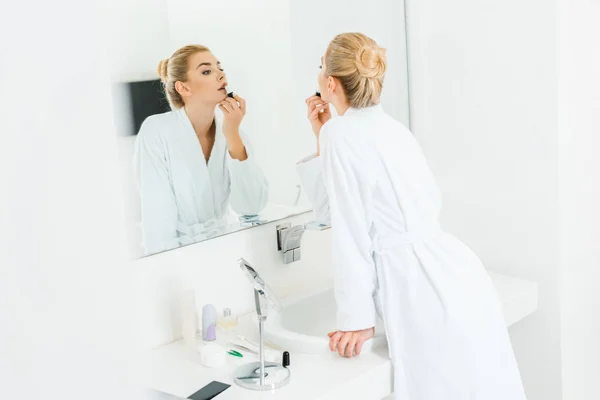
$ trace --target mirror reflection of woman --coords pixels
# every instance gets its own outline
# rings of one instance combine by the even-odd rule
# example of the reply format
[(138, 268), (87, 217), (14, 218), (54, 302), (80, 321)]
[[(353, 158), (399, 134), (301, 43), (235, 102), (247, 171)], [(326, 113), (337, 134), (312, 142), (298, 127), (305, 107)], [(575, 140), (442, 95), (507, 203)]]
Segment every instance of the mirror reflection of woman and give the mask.
[[(379, 103), (386, 68), (385, 51), (364, 34), (348, 33), (334, 37), (322, 58), (322, 69), (318, 77), (320, 96), (307, 98), (308, 116), (317, 139), (317, 154), (302, 161), (297, 168), (321, 222), (331, 221), (337, 315), (337, 330), (329, 333), (331, 350), (347, 358), (359, 354), (364, 343), (373, 337), (377, 313), (383, 318), (394, 368), (394, 391), (396, 400), (526, 400), (496, 289), (478, 257), (463, 243), (442, 230), (439, 223), (441, 195), (421, 149), (409, 130), (386, 114)], [(333, 118), (328, 107), (332, 103), (339, 116)]]
[(189, 45), (179, 49), (171, 57), (160, 62), (158, 68), (167, 98), (173, 111), (148, 117), (142, 125), (136, 140), (134, 162), (138, 179), (141, 197), (142, 234), (145, 253), (150, 254), (170, 249), (204, 239), (211, 228), (225, 223), (229, 206), (239, 215), (256, 215), (265, 208), (268, 197), (268, 183), (257, 163), (247, 136), (239, 130), (246, 111), (246, 101), (236, 94), (233, 99), (227, 96), (227, 77), (220, 63), (207, 47), (196, 45)]

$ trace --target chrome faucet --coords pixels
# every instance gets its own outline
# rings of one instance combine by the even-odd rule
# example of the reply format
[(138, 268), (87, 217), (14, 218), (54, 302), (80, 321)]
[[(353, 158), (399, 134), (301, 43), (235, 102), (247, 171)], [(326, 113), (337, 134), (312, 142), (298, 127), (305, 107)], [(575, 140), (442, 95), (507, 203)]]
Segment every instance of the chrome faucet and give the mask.
[(323, 230), (328, 229), (331, 227), (325, 224), (319, 223), (313, 221), (306, 224), (293, 226), (289, 223), (277, 225), (277, 240), (278, 250), (282, 252), (283, 263), (287, 264), (301, 260), (301, 242), (303, 234), (307, 230)]

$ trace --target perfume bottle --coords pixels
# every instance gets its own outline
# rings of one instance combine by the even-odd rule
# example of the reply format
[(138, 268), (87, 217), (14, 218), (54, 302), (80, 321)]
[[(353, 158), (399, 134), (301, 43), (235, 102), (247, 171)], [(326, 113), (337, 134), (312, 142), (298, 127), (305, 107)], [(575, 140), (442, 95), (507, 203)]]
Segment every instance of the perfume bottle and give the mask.
[(218, 318), (217, 323), (217, 327), (224, 332), (230, 332), (237, 326), (238, 322), (237, 317), (232, 316), (230, 308), (225, 308), (222, 315)]

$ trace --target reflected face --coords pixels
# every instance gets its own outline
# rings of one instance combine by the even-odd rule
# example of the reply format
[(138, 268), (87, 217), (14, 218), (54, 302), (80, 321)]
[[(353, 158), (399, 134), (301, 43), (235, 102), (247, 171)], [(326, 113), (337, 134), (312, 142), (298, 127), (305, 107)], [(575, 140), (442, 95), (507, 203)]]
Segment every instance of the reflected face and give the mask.
[(321, 94), (321, 98), (326, 102), (330, 102), (328, 91), (328, 84), (329, 78), (326, 74), (325, 57), (321, 57), (320, 71), (317, 77), (319, 91)]
[(227, 94), (227, 80), (226, 75), (219, 62), (211, 52), (200, 52), (189, 56), (187, 76), (187, 81), (183, 83), (185, 87), (182, 94), (186, 103), (199, 102), (217, 104), (225, 99)]

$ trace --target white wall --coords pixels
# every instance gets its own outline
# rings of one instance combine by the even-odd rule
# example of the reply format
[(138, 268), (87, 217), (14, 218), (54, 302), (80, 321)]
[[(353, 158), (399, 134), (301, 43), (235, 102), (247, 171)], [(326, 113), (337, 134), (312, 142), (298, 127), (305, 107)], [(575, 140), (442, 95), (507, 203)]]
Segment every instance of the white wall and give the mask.
[(600, 147), (600, 51), (598, 45), (600, 34), (600, 2), (587, 0), (562, 0), (558, 3), (559, 85), (559, 109), (561, 180), (561, 256), (562, 270), (561, 281), (563, 400), (600, 399), (600, 312), (600, 161), (598, 151)]
[(118, 81), (132, 81), (150, 79), (157, 79), (156, 69), (159, 61), (170, 54), (170, 39), (168, 25), (167, 0), (127, 0), (120, 2), (110, 2), (106, 5), (108, 9), (110, 29), (105, 29), (109, 36), (110, 44), (107, 48), (108, 55), (110, 62), (110, 77)]
[(131, 347), (128, 322), (132, 315), (129, 300), (131, 288), (130, 270), (124, 262), (124, 235), (120, 225), (123, 217), (121, 194), (115, 183), (119, 180), (114, 127), (111, 120), (111, 103), (105, 49), (96, 28), (102, 23), (95, 3), (59, 0), (18, 2), (4, 7), (0, 15), (0, 86), (3, 94), (0, 99), (0, 130), (3, 140), (0, 151), (0, 324), (0, 399), (38, 398), (72, 400), (84, 397), (94, 399), (120, 398), (128, 395), (123, 376), (127, 371)]
[[(135, 261), (133, 265), (137, 283), (136, 292), (138, 335), (138, 344), (146, 348), (153, 348), (179, 339), (181, 332), (178, 305), (180, 295), (186, 290), (194, 290), (199, 318), (203, 304), (211, 303), (220, 310), (225, 307), (231, 308), (233, 314), (237, 315), (252, 311), (254, 306), (251, 285), (237, 265), (237, 260), (242, 257), (249, 261), (273, 290), (278, 297), (283, 298), (327, 285), (332, 277), (330, 249), (330, 231), (305, 231), (302, 243), (302, 259), (292, 264), (283, 264), (276, 246), (276, 223), (272, 223), (153, 256)], [(305, 223), (312, 219), (312, 212), (286, 220), (294, 224)]]
[(428, 158), (444, 194), (443, 226), (471, 246), (489, 269), (537, 281), (540, 285), (539, 311), (509, 329), (529, 400), (553, 400), (561, 398), (561, 370), (559, 286), (560, 282), (559, 259), (558, 137), (556, 63), (556, 15), (553, 3), (542, 0), (509, 0), (501, 2), (470, 0), (445, 1), (437, 0), (408, 0), (407, 6), (412, 127)]

